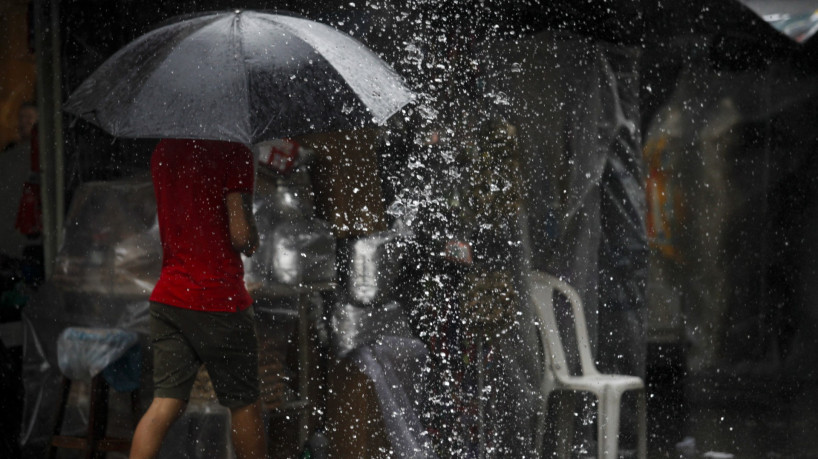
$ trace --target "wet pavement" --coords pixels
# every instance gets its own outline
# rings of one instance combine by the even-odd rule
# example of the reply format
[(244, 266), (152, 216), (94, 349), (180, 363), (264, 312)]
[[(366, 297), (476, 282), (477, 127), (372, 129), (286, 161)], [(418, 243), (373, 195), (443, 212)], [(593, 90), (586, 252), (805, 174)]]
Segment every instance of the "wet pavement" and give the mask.
[[(649, 459), (679, 458), (726, 459), (801, 459), (818, 458), (818, 380), (810, 380), (785, 374), (778, 375), (760, 365), (747, 365), (744, 369), (720, 370), (690, 374), (677, 364), (679, 356), (667, 352), (657, 359), (655, 353), (648, 369), (648, 399)], [(127, 435), (133, 427), (127, 414), (112, 415), (111, 424), (116, 434)], [(28, 445), (24, 457), (41, 457), (46, 445)], [(594, 456), (578, 452), (572, 457), (585, 459)], [(72, 452), (61, 451), (59, 457), (74, 457)], [(632, 451), (624, 451), (623, 458), (635, 457)], [(127, 406), (124, 399), (114, 406)], [(593, 451), (593, 446), (589, 445), (584, 451)], [(593, 438), (593, 426), (589, 426), (590, 433)], [(112, 454), (107, 457), (125, 457)]]
[(750, 375), (726, 374), (722, 371), (685, 377), (683, 391), (659, 391), (654, 387), (650, 403), (650, 458), (723, 458), (762, 459), (780, 458), (795, 459), (818, 458), (818, 381), (806, 381), (793, 378)]

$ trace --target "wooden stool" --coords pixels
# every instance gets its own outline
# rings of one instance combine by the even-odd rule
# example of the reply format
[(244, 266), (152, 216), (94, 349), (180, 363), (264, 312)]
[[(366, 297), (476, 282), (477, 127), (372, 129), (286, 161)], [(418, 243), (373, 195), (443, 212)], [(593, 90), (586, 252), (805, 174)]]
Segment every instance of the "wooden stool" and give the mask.
[[(91, 379), (91, 385), (89, 403), (89, 416), (87, 432), (85, 437), (60, 435), (65, 412), (72, 384), (72, 380), (63, 375), (61, 393), (58, 402), (57, 411), (53, 433), (49, 448), (48, 457), (52, 459), (56, 457), (56, 450), (60, 448), (85, 450), (85, 458), (102, 458), (107, 451), (129, 451), (131, 443), (130, 439), (106, 437), (108, 414), (109, 385), (101, 373)], [(131, 409), (135, 416), (138, 408), (138, 390), (131, 391)]]

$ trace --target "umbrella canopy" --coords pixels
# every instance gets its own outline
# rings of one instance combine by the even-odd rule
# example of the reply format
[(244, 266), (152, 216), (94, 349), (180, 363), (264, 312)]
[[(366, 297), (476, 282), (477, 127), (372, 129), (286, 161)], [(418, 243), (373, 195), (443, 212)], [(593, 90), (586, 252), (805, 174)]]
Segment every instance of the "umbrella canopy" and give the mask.
[(326, 25), (297, 16), (244, 11), (205, 14), (165, 25), (138, 38), (117, 52), (76, 89), (64, 105), (65, 110), (97, 125), (114, 136), (138, 138), (190, 138), (234, 141), (250, 145), (269, 140), (313, 132), (353, 129), (371, 122), (380, 124), (412, 100), (412, 94), (388, 65), (355, 39)]

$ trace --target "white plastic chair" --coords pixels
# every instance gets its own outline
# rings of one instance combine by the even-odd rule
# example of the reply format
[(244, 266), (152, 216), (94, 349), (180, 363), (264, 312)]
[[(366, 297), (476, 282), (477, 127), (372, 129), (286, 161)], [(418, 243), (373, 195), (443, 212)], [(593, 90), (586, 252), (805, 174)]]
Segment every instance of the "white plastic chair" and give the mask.
[[(539, 451), (542, 450), (545, 425), (545, 416), (548, 412), (548, 400), (551, 392), (559, 390), (594, 393), (598, 400), (598, 459), (618, 459), (618, 445), (621, 397), (624, 392), (633, 390), (638, 391), (638, 439), (637, 454), (640, 459), (646, 458), (647, 443), (645, 386), (643, 380), (636, 376), (601, 374), (597, 369), (592, 358), (582, 302), (577, 292), (565, 282), (550, 275), (535, 271), (530, 274), (530, 294), (539, 318), (538, 331), (546, 353), (543, 379), (541, 391), (544, 400), (543, 413), (539, 420), (536, 442)], [(564, 295), (570, 303), (574, 318), (574, 328), (581, 367), (581, 375), (572, 375), (567, 364), (565, 352), (554, 311), (553, 300), (555, 293)], [(569, 448), (559, 457), (567, 457)]]

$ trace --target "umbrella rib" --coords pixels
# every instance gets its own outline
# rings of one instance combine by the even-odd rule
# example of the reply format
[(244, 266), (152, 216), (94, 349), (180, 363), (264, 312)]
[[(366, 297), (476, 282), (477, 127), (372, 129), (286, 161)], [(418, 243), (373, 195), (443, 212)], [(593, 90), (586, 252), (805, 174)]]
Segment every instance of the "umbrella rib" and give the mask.
[[(386, 117), (382, 114), (376, 117), (361, 93), (365, 93), (364, 88), (356, 83), (355, 78), (347, 78), (345, 74), (337, 67), (335, 62), (326, 55), (320, 52), (317, 53), (328, 63), (330, 68), (351, 88), (353, 93), (365, 112), (367, 112), (377, 124), (381, 124), (387, 119), (399, 111), (405, 103), (398, 107), (390, 110), (390, 113)], [(316, 43), (312, 37), (305, 36), (296, 28), (293, 25), (281, 20), (275, 20), (265, 17), (261, 17), (262, 20), (268, 21), (273, 23), (293, 36), (317, 50)], [(361, 43), (346, 34), (340, 33), (337, 38), (343, 43), (358, 48), (361, 52), (371, 54), (374, 59), (379, 59), (374, 53)], [(337, 32), (337, 30), (325, 24), (318, 22), (308, 21), (311, 22), (310, 27), (325, 27)], [(302, 19), (296, 17), (288, 18), (298, 21)], [(389, 73), (394, 73), (392, 69), (388, 69)], [(411, 95), (407, 95), (407, 99), (411, 99)]]
[(323, 129), (350, 128), (369, 122), (380, 124), (414, 98), (396, 73), (360, 42), (328, 25), (301, 18), (243, 11), (230, 14), (213, 14), (160, 27), (134, 41), (110, 58), (70, 96), (63, 109), (98, 125), (113, 136), (138, 138), (144, 137), (207, 138), (236, 141), (249, 145), (276, 136), (280, 137)]
[[(113, 135), (119, 135), (123, 127), (104, 122), (97, 117), (100, 112), (99, 107), (103, 105), (116, 104), (122, 104), (121, 100), (109, 102), (111, 97), (121, 97), (123, 93), (128, 93), (128, 89), (124, 90), (121, 88), (129, 88), (137, 86), (131, 76), (127, 78), (121, 78), (105, 92), (106, 93), (94, 107), (82, 113), (74, 113), (84, 118), (87, 114), (94, 117), (94, 123)], [(128, 75), (139, 75), (145, 67), (158, 67), (167, 58), (167, 54), (163, 55), (157, 53), (143, 60), (129, 69)], [(160, 34), (167, 30), (171, 30), (175, 23), (155, 29), (136, 39), (132, 44), (147, 42), (156, 34)], [(187, 35), (193, 32), (195, 27), (175, 32), (172, 37), (173, 41), (180, 42)], [(128, 46), (114, 53), (105, 63), (113, 62), (130, 51), (133, 46)], [(205, 15), (195, 20), (206, 22), (216, 20), (218, 15)], [(98, 76), (100, 72), (109, 70), (104, 65), (92, 74), (90, 78)], [(139, 97), (142, 91), (138, 91), (132, 94), (134, 100)], [(87, 83), (84, 82), (78, 90)]]
[(244, 116), (247, 121), (245, 124), (248, 129), (248, 139), (254, 137), (255, 135), (251, 128), (251, 124), (249, 120), (251, 116), (250, 96), (249, 92), (250, 88), (246, 57), (244, 55), (244, 50), (243, 35), (240, 30), (241, 25), (242, 11), (235, 15), (232, 30), (233, 39), (236, 43), (238, 47), (238, 51), (235, 55), (240, 56), (242, 77), (241, 81), (245, 86), (243, 93), (244, 97), (244, 105), (246, 108)]

